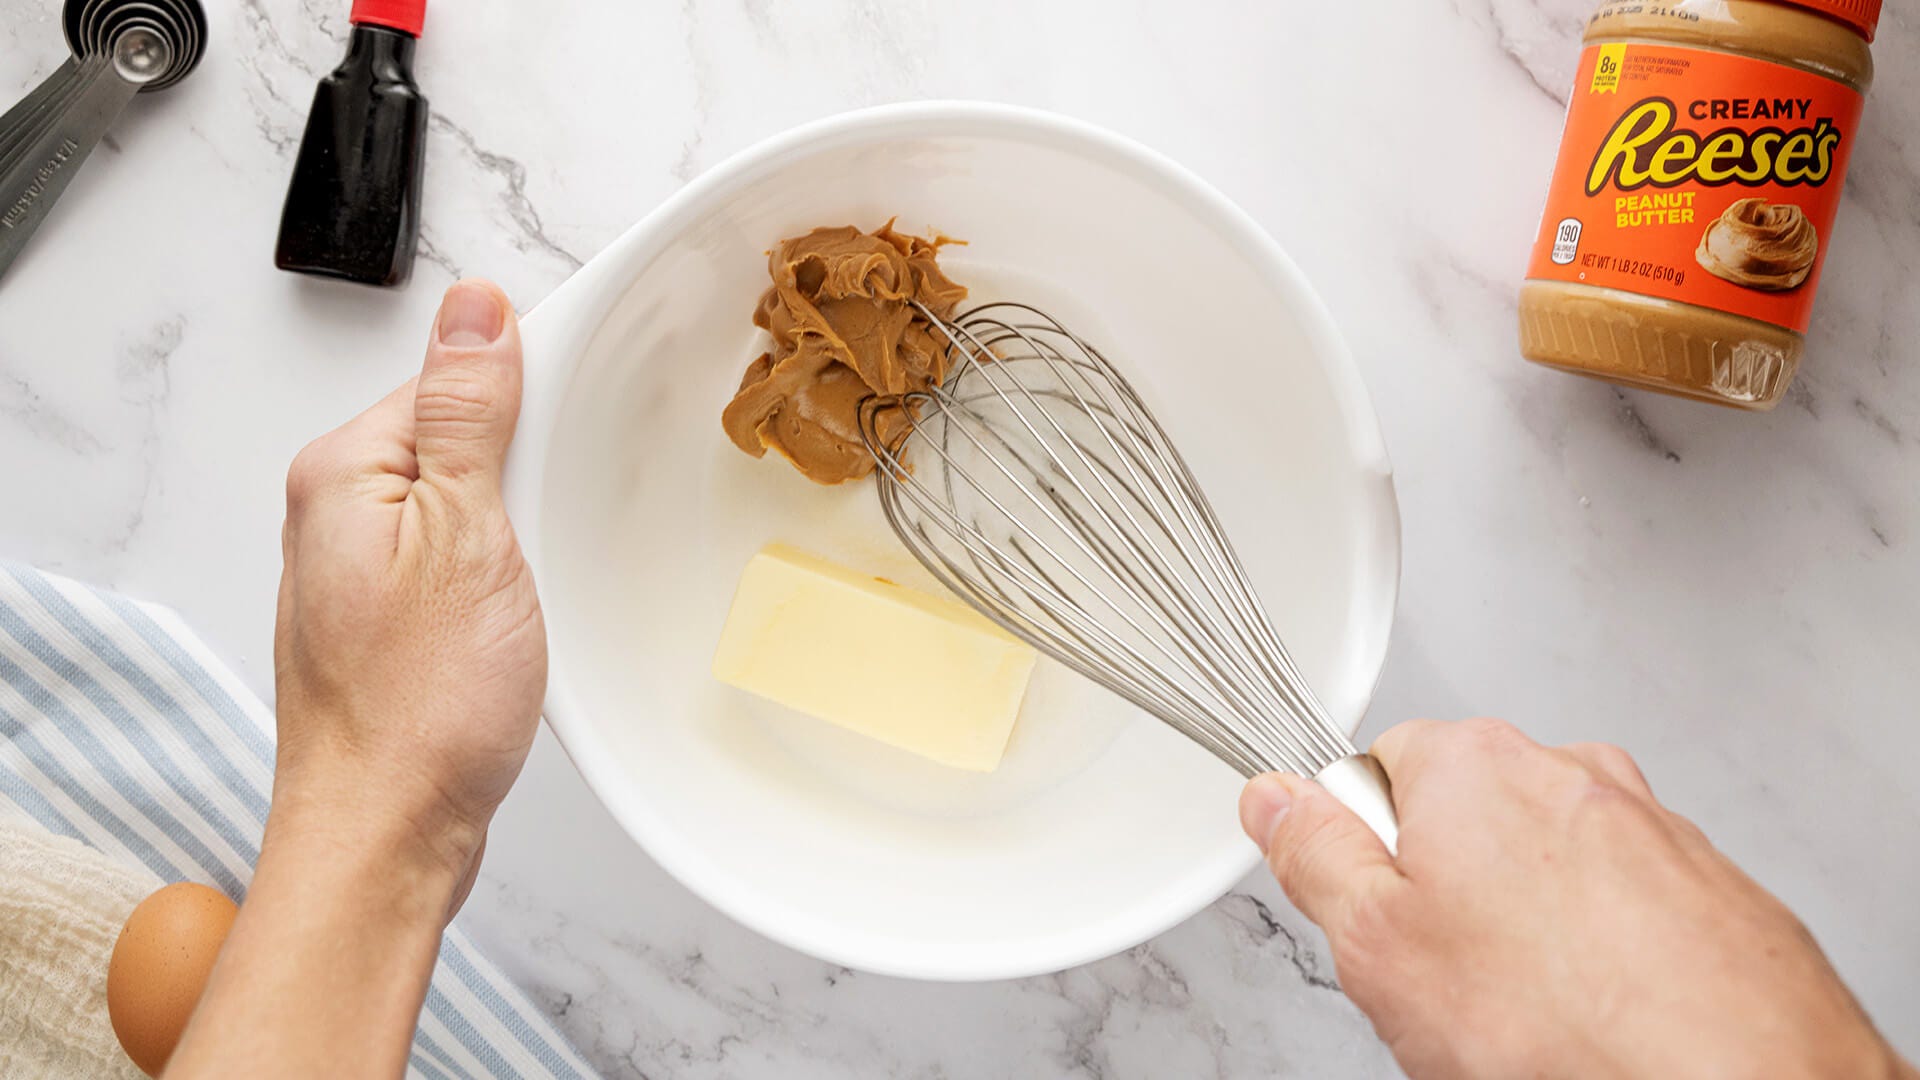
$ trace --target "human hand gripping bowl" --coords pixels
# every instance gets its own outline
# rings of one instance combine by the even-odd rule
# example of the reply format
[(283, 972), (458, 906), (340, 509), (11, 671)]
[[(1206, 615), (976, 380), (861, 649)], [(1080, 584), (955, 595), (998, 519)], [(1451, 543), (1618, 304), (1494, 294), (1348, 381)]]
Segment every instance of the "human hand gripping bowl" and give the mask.
[[(1391, 487), (1372, 417), (1323, 310), (1259, 228), (1192, 177), (1134, 145), (1059, 119), (991, 106), (920, 105), (853, 114), (774, 140), (692, 184), (527, 317), (528, 387), (507, 492), (547, 603), (555, 657), (547, 715), (592, 788), (661, 864), (723, 910), (785, 942), (855, 968), (931, 978), (996, 978), (1059, 969), (1131, 946), (1211, 902), (1254, 864), (1233, 823), (1234, 777), (1138, 714), (1164, 714), (1244, 774), (1275, 766), (1352, 782), (1375, 824), (1391, 835), (1383, 783), (1346, 742), (1376, 676), (1391, 612), (1398, 543)], [(781, 541), (929, 593), (943, 585), (1065, 664), (1040, 666), (1000, 770), (978, 775), (927, 763), (717, 686), (705, 670), (742, 565), (767, 541)], [(953, 306), (896, 307), (879, 324), (912, 346), (899, 384), (855, 356), (796, 355), (816, 372), (866, 382), (867, 408), (834, 412), (835, 478), (874, 469), (868, 442), (913, 467), (877, 469), (878, 500), (862, 482), (818, 488), (715, 437), (713, 415), (766, 338), (743, 333), (741, 314), (766, 286), (768, 243), (824, 223), (876, 223), (902, 207), (921, 215), (897, 229), (904, 260), (930, 223), (968, 240), (938, 258), (979, 297), (1022, 296), (1114, 352), (1098, 354), (1059, 327), (1004, 336), (1043, 317), (1003, 305), (935, 325)], [(1046, 420), (1048, 438), (971, 461), (934, 451), (1005, 435)], [(782, 452), (819, 433), (759, 401), (747, 432), (770, 431)], [(824, 264), (794, 276), (821, 308), (850, 299), (823, 288), (870, 275)], [(1109, 221), (1123, 218), (1164, 257), (1146, 265), (1121, 260)], [(1272, 311), (1265, 349), (1249, 354), (1228, 314)], [(1217, 267), (1219, 285), (1188, 299), (1179, 265)], [(1223, 539), (1229, 531), (1267, 539), (1241, 566)], [(746, 389), (776, 380), (779, 350), (750, 371)], [(1038, 568), (1079, 579), (1070, 590), (1037, 588)], [(1073, 481), (1040, 490), (1030, 481), (1041, 467)], [(1288, 596), (1269, 625), (1260, 596)], [(991, 365), (966, 358), (985, 344), (1001, 354)], [(778, 305), (758, 316), (780, 339)]]

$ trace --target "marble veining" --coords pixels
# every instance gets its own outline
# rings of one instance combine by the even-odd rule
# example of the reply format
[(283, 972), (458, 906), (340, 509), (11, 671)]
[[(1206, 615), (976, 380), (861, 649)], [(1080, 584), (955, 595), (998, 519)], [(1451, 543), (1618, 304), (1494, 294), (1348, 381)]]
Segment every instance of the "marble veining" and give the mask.
[[(495, 276), (525, 310), (684, 182), (760, 137), (846, 108), (926, 96), (987, 98), (1059, 110), (1120, 130), (1182, 160), (1248, 209), (1312, 277), (1355, 351), (1396, 461), (1405, 527), (1405, 578), (1395, 644), (1365, 735), (1407, 715), (1505, 714), (1546, 740), (1609, 739), (1637, 754), (1656, 789), (1803, 915), (1878, 1021), (1908, 1054), (1920, 1054), (1920, 870), (1902, 841), (1918, 835), (1920, 588), (1920, 366), (1920, 132), (1920, 30), (1906, 5), (1889, 4), (1875, 50), (1879, 64), (1798, 384), (1776, 413), (1742, 416), (1530, 369), (1514, 353), (1514, 292), (1551, 164), (1589, 0), (1463, 0), (1354, 6), (1199, 0), (1178, 11), (1142, 0), (1061, 3), (707, 0), (646, 4), (435, 3), (417, 66), (433, 107), (420, 257), (410, 288), (383, 292), (280, 275), (270, 266), (274, 227), (313, 86), (343, 52), (348, 0), (208, 0), (212, 48), (192, 79), (133, 104), (0, 290), (0, 554), (173, 604), (264, 694), (272, 694), (270, 648), (284, 464), (300, 446), (410, 374), (442, 286), (466, 273)], [(671, 880), (624, 837), (545, 735), (492, 829), (486, 867), (463, 921), (608, 1076), (981, 1078), (1394, 1077), (1398, 1071), (1339, 987), (1324, 939), (1258, 873), (1189, 922), (1118, 956), (1049, 977), (982, 985), (929, 985), (858, 973), (793, 953), (732, 924)], [(57, 0), (0, 0), (0, 97), (22, 94), (62, 59)]]
[(10, 373), (0, 377), (0, 413), (10, 425), (16, 425), (33, 437), (79, 455), (95, 454), (103, 449), (102, 443), (85, 428), (47, 405), (27, 379)]
[[(505, 188), (499, 197), (508, 218), (522, 236), (516, 247), (524, 253), (546, 255), (557, 259), (569, 270), (577, 269), (585, 263), (583, 259), (567, 250), (547, 234), (538, 211), (526, 195), (527, 169), (515, 159), (482, 148), (473, 134), (439, 113), (429, 120), (430, 135), (440, 135), (435, 160), (444, 161), (448, 149), (458, 149), (460, 157), (480, 170), (493, 174)], [(435, 150), (434, 140), (430, 140), (429, 154)]]

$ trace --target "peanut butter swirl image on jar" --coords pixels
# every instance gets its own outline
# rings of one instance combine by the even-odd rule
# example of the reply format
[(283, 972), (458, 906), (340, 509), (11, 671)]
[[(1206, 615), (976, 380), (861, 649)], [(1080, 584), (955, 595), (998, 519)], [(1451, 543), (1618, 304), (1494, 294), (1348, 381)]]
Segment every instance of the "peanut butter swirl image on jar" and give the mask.
[(1819, 242), (1815, 229), (1798, 206), (1768, 203), (1759, 197), (1736, 201), (1705, 230), (1695, 254), (1696, 261), (1710, 272), (1735, 284), (1754, 289), (1781, 290), (1796, 288), (1804, 282), (1815, 261)]
[(1605, 0), (1587, 24), (1561, 146), (1519, 304), (1520, 351), (1530, 361), (1600, 379), (1749, 410), (1769, 410), (1782, 399), (1801, 362), (1814, 298), (1873, 66), (1869, 49), (1881, 0)]

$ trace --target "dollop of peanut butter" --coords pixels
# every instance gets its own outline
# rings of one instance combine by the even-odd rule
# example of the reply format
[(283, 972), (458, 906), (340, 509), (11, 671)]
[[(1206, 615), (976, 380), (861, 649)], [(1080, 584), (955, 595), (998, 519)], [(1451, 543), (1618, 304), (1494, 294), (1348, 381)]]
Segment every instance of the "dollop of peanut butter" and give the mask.
[(1750, 289), (1779, 291), (1796, 288), (1808, 277), (1818, 253), (1818, 239), (1815, 228), (1798, 205), (1768, 203), (1765, 199), (1749, 197), (1735, 201), (1705, 230), (1694, 256), (1701, 266), (1717, 276)]
[[(722, 416), (723, 429), (740, 449), (758, 458), (771, 447), (816, 483), (835, 484), (869, 475), (875, 463), (860, 434), (859, 414), (869, 397), (887, 401), (928, 389), (945, 379), (948, 359), (945, 336), (913, 305), (917, 301), (939, 318), (948, 318), (968, 291), (944, 275), (936, 259), (949, 237), (924, 238), (896, 232), (892, 220), (869, 234), (851, 226), (817, 228), (803, 236), (783, 240), (768, 256), (772, 283), (755, 308), (752, 322), (770, 332), (775, 347), (752, 362)], [(883, 441), (909, 419), (896, 409), (875, 413)]]

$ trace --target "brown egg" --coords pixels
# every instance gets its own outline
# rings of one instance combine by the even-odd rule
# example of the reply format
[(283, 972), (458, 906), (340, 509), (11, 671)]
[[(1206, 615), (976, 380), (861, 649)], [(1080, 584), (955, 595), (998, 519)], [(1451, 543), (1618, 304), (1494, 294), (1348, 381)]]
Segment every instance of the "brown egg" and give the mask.
[(110, 1022), (123, 1048), (138, 1067), (152, 1077), (160, 1074), (185, 1028), (220, 949), (237, 914), (239, 908), (220, 891), (188, 881), (164, 886), (137, 905), (120, 933), (110, 959), (107, 982), (107, 1000)]

